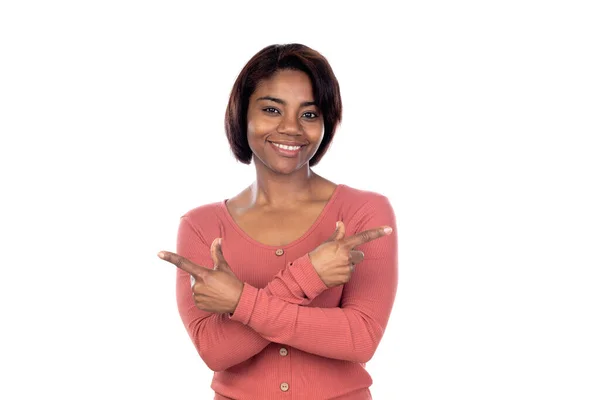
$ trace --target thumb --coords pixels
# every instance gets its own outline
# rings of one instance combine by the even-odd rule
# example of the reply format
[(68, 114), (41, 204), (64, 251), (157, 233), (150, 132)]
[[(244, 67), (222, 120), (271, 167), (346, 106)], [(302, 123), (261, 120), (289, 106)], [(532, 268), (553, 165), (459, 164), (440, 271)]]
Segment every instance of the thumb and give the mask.
[(217, 238), (212, 242), (210, 251), (212, 260), (213, 260), (214, 265), (218, 265), (224, 262), (226, 263), (226, 261), (223, 255), (221, 247), (221, 238)]
[(339, 221), (338, 226), (336, 238), (335, 240), (340, 240), (344, 238), (345, 236), (345, 226), (343, 222), (341, 221)]
[(213, 269), (218, 270), (231, 271), (229, 266), (223, 255), (221, 245), (221, 238), (216, 238), (213, 242), (211, 246), (211, 256), (213, 260), (215, 268)]
[(345, 227), (343, 222), (341, 221), (337, 221), (336, 224), (336, 228), (334, 232), (330, 238), (329, 237), (328, 241), (332, 241), (339, 240), (343, 239), (345, 235)]

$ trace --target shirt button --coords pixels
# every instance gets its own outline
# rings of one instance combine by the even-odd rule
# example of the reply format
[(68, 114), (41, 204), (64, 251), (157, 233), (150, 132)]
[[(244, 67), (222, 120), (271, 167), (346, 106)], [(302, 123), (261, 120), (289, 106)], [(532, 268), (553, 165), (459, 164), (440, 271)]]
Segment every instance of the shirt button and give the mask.
[(279, 352), (281, 356), (286, 356), (288, 353), (287, 349), (285, 348), (280, 348)]
[(277, 249), (275, 252), (276, 255), (279, 256), (283, 255), (284, 254), (284, 250), (282, 249)]
[(284, 382), (280, 384), (280, 389), (285, 392), (289, 390), (289, 384)]

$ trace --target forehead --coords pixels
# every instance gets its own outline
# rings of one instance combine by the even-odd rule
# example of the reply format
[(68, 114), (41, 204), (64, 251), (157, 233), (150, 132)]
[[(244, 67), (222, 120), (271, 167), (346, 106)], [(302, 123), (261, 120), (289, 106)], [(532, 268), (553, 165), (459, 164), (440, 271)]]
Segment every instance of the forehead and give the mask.
[(295, 99), (299, 101), (313, 101), (312, 83), (309, 76), (305, 72), (294, 70), (279, 70), (270, 77), (259, 82), (252, 96), (253, 97), (268, 95), (275, 97), (284, 98), (291, 100)]

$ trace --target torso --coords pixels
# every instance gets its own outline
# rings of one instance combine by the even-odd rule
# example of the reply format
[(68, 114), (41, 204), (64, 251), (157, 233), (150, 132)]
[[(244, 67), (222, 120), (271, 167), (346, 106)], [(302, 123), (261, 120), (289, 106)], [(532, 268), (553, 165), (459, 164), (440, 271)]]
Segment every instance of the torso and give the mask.
[(271, 246), (284, 246), (302, 237), (315, 223), (323, 211), (337, 186), (333, 182), (326, 181), (314, 199), (294, 206), (287, 209), (277, 209), (248, 205), (249, 196), (248, 189), (227, 201), (226, 205), (230, 214), (239, 227), (251, 238), (260, 243)]

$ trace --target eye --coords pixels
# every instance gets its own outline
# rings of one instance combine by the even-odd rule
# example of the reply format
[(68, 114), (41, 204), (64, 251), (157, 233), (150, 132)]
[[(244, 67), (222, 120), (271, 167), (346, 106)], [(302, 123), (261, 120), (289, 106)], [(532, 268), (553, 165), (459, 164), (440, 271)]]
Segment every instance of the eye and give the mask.
[(318, 115), (316, 113), (312, 112), (307, 112), (303, 114), (305, 115), (303, 116), (309, 115), (311, 115), (306, 118), (313, 120), (311, 119), (314, 119), (318, 118)]
[(275, 108), (271, 107), (267, 107), (262, 110), (266, 112), (269, 114), (279, 113), (279, 111)]

